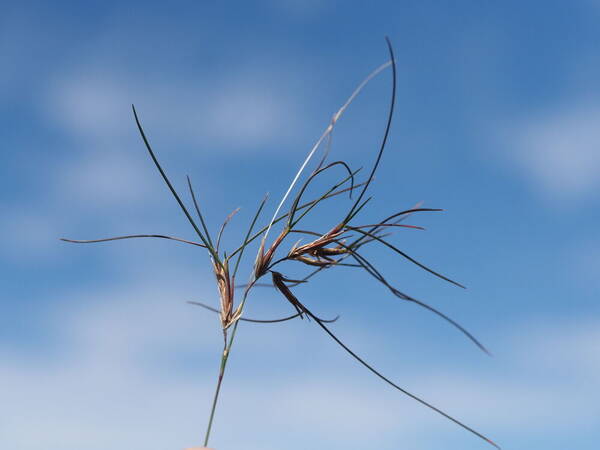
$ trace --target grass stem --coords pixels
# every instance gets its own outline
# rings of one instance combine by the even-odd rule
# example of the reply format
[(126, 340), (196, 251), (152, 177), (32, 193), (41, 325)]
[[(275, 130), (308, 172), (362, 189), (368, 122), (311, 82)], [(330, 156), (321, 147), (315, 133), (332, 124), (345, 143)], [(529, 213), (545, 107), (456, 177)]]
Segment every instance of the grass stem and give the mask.
[(225, 343), (221, 360), (219, 372), (218, 379), (213, 399), (211, 410), (204, 441), (205, 448), (208, 444), (208, 443), (216, 409), (216, 406), (218, 401), (220, 390), (224, 376), (224, 373), (228, 357), (228, 351), (227, 340)]
[[(223, 329), (224, 335), (224, 346), (217, 383), (212, 403), (211, 410), (204, 441), (204, 447), (207, 447), (211, 431), (220, 391), (228, 360), (240, 320), (235, 320), (229, 341), (227, 341), (227, 331)], [(246, 288), (240, 307), (242, 311), (248, 294), (254, 283), (250, 283)]]

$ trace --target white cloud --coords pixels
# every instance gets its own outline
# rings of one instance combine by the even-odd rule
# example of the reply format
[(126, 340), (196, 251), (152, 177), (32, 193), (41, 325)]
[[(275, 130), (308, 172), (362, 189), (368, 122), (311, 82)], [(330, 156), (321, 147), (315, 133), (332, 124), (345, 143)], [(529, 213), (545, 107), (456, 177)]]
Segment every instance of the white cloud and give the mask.
[[(4, 350), (0, 370), (0, 383), (11, 388), (3, 391), (0, 409), (3, 431), (0, 435), (0, 445), (7, 448), (34, 449), (43, 441), (45, 448), (58, 450), (111, 448), (124, 450), (137, 446), (156, 450), (189, 446), (200, 437), (199, 424), (203, 424), (211, 396), (221, 337), (215, 316), (189, 306), (168, 304), (167, 298), (185, 298), (185, 293), (138, 286), (120, 293), (110, 292), (78, 295), (81, 306), (56, 311), (47, 321), (67, 345), (54, 361), (18, 358)], [(221, 406), (222, 414), (229, 416), (228, 423), (234, 423), (240, 434), (232, 438), (226, 431), (227, 425), (219, 425), (214, 432), (231, 446), (222, 448), (241, 448), (245, 434), (293, 423), (297, 431), (306, 434), (306, 427), (313, 427), (315, 435), (326, 434), (336, 427), (343, 430), (347, 439), (359, 439), (363, 432), (353, 425), (356, 416), (373, 434), (394, 427), (399, 416), (388, 417), (381, 406), (389, 403), (383, 390), (373, 396), (368, 390), (353, 393), (341, 383), (328, 389), (313, 378), (290, 386), (277, 368), (267, 380), (251, 380), (244, 386), (242, 376), (228, 376), (230, 384), (226, 394), (236, 407)], [(215, 364), (202, 364), (192, 372), (167, 366), (175, 354), (182, 355)], [(282, 346), (289, 346), (284, 338), (270, 350), (284, 355)], [(254, 410), (261, 404), (259, 416)]]
[(595, 195), (600, 185), (600, 108), (596, 105), (580, 105), (565, 105), (560, 109), (523, 121), (509, 131), (515, 150), (508, 150), (507, 154), (525, 175), (534, 183), (537, 188), (550, 197), (565, 200), (584, 198)]
[[(190, 291), (185, 288), (166, 291), (154, 285), (135, 284), (117, 291), (71, 294), (78, 301), (65, 301), (45, 320), (64, 344), (54, 359), (19, 356), (1, 348), (0, 384), (8, 388), (2, 390), (0, 446), (25, 450), (38, 448), (41, 441), (48, 450), (145, 448), (160, 450), (198, 445), (207, 411), (216, 369), (220, 336), (215, 316), (171, 300), (186, 298)], [(234, 359), (224, 390), (214, 435), (219, 450), (245, 448), (247, 439), (263, 440), (257, 448), (299, 450), (308, 442), (334, 441), (331, 448), (357, 449), (365, 439), (382, 448), (400, 435), (414, 443), (411, 448), (428, 448), (433, 430), (440, 440), (450, 432), (455, 439), (475, 439), (411, 400), (395, 392), (359, 368), (331, 373), (307, 366), (297, 360), (307, 358), (289, 343), (299, 340), (295, 326), (277, 327), (277, 339), (269, 338), (268, 354), (277, 356), (266, 370), (252, 366), (251, 375)], [(550, 440), (557, 433), (569, 434), (594, 422), (598, 392), (585, 390), (597, 380), (599, 362), (595, 351), (598, 323), (589, 323), (584, 327), (550, 324), (514, 334), (514, 344), (500, 374), (474, 373), (474, 368), (441, 370), (424, 376), (398, 366), (395, 377), (406, 387), (486, 433), (532, 433)], [(259, 339), (245, 347), (260, 353), (260, 341), (268, 337), (246, 331), (245, 339)], [(300, 336), (309, 347), (323, 337), (316, 332)], [(200, 288), (199, 297), (214, 297), (213, 285)], [(295, 444), (289, 442), (289, 435), (302, 436)], [(569, 371), (558, 372), (559, 366), (568, 366)]]
[(258, 89), (254, 87), (235, 82), (233, 85), (225, 85), (219, 92), (215, 93), (208, 106), (199, 113), (195, 114), (204, 131), (203, 136), (216, 141), (238, 147), (243, 151), (244, 146), (254, 147), (271, 142), (274, 138), (287, 134), (289, 130), (288, 121), (298, 121), (290, 109), (292, 102), (280, 93), (266, 88)]
[(36, 265), (41, 260), (47, 261), (51, 257), (57, 257), (54, 253), (63, 222), (59, 217), (47, 214), (43, 211), (13, 209), (5, 211), (0, 217), (0, 240), (2, 247), (2, 258), (18, 264), (30, 263), (34, 261)]
[(600, 376), (600, 354), (599, 350), (600, 334), (600, 327), (596, 320), (587, 319), (575, 321), (563, 319), (560, 324), (546, 323), (531, 323), (527, 328), (515, 334), (516, 354), (525, 365), (534, 356), (538, 368), (559, 376), (569, 374), (574, 380), (581, 381), (597, 380)]
[(55, 169), (56, 182), (55, 184), (57, 201), (73, 205), (73, 199), (78, 202), (78, 209), (82, 204), (92, 205), (94, 209), (99, 207), (114, 208), (121, 206), (130, 206), (146, 199), (156, 186), (156, 180), (147, 173), (147, 166), (140, 164), (140, 159), (133, 159), (127, 151), (119, 152), (114, 149), (95, 147), (95, 151), (76, 154), (66, 163)]
[(98, 143), (122, 147), (125, 138), (137, 135), (130, 107), (131, 103), (135, 103), (147, 132), (169, 136), (170, 143), (174, 145), (185, 144), (201, 145), (206, 148), (215, 147), (235, 152), (256, 151), (279, 140), (299, 135), (303, 130), (301, 110), (303, 98), (295, 94), (279, 80), (286, 78), (284, 74), (278, 75), (267, 67), (236, 68), (236, 75), (211, 82), (207, 79), (175, 80), (171, 83), (153, 81), (133, 73), (118, 74), (88, 67), (63, 75), (51, 86), (45, 100), (44, 110), (51, 120), (60, 125), (68, 136), (78, 138), (87, 144)]
[(566, 256), (570, 263), (568, 266), (569, 276), (585, 290), (595, 293), (600, 285), (600, 239), (592, 237), (583, 238), (568, 251)]
[(95, 139), (113, 136), (122, 136), (124, 132), (130, 129), (129, 99), (131, 95), (131, 89), (121, 83), (109, 74), (93, 72), (76, 76), (67, 76), (58, 81), (56, 85), (52, 86), (47, 101), (47, 113), (51, 119), (58, 122), (72, 135), (89, 137)]

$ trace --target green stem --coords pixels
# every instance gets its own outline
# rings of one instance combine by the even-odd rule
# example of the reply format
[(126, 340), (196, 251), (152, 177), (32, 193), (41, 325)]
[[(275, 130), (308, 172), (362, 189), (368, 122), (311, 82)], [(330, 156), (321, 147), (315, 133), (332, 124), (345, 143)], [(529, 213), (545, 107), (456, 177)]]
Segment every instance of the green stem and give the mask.
[(217, 384), (212, 404), (210, 416), (207, 428), (203, 445), (206, 447), (209, 439), (213, 421), (220, 390), (224, 375), (227, 359), (228, 352), (227, 351), (227, 346), (225, 346), (223, 352)]
[[(240, 321), (238, 320), (234, 323), (232, 332), (228, 343), (227, 340), (226, 331), (224, 331), (225, 344), (224, 346), (217, 383), (213, 400), (208, 424), (203, 445), (207, 447), (211, 431), (217, 404), (224, 375), (228, 360), (235, 337), (238, 325)], [(242, 301), (242, 311), (246, 300), (248, 292), (254, 283), (250, 283), (245, 292)]]

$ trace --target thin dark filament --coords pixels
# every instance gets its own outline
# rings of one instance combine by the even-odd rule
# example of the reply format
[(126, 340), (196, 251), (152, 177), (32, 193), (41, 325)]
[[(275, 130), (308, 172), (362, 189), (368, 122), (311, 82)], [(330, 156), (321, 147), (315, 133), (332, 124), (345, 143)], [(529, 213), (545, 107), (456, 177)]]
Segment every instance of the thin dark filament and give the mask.
[[(387, 282), (383, 276), (366, 258), (361, 255), (354, 249), (340, 240), (334, 240), (337, 244), (348, 250), (349, 253), (365, 271), (379, 281), (391, 291), (396, 296), (404, 300), (412, 302), (432, 312), (445, 320), (455, 327), (460, 331), (479, 348), (491, 357), (491, 353), (474, 336), (458, 323), (443, 313), (427, 304), (408, 295), (400, 291)], [(320, 234), (315, 232), (300, 230), (293, 230), (297, 233), (320, 236)], [(303, 281), (307, 280), (306, 276)]]
[(360, 357), (346, 345), (332, 332), (310, 311), (298, 299), (289, 289), (285, 283), (285, 278), (280, 273), (272, 271), (273, 281), (277, 288), (300, 314), (305, 314), (310, 318), (314, 319), (321, 328), (337, 343), (349, 354), (378, 377), (401, 392), (443, 416), (497, 448), (500, 449), (500, 447), (488, 438), (436, 407), (404, 389), (399, 386), (382, 374)]
[[(302, 187), (299, 191), (290, 209), (289, 217), (288, 222), (288, 228), (292, 228), (298, 221), (299, 219), (294, 222), (294, 216), (298, 208), (298, 204), (303, 194), (310, 184), (319, 174), (324, 172), (329, 169), (338, 165), (342, 165), (348, 172), (348, 176), (344, 182), (350, 179), (351, 183), (349, 192), (351, 193), (354, 188), (354, 175), (359, 171), (352, 172), (348, 165), (342, 161), (335, 161), (322, 168), (320, 168), (311, 174), (305, 182)], [(306, 211), (305, 213), (302, 215), (306, 215)]]
[(292, 228), (317, 205), (323, 200), (329, 198), (331, 193), (340, 186), (350, 180), (351, 180), (351, 185), (348, 189), (351, 197), (353, 191), (360, 186), (364, 185), (364, 183), (354, 185), (354, 176), (363, 169), (361, 167), (353, 172), (349, 172), (349, 175), (341, 181), (332, 187), (320, 197), (311, 202), (313, 204), (308, 205), (305, 211), (292, 223), (294, 214), (303, 207), (298, 207), (297, 203), (308, 185), (318, 174), (331, 167), (337, 164), (344, 164), (347, 170), (350, 168), (342, 161), (336, 161), (323, 168), (316, 171), (310, 176), (296, 197), (296, 201), (290, 210), (291, 217), (288, 221), (288, 228)]
[(304, 313), (313, 318), (318, 325), (339, 345), (356, 360), (382, 380), (396, 389), (425, 406), (446, 418), (500, 450), (499, 446), (491, 440), (482, 434), (451, 416), (445, 412), (399, 386), (374, 368), (359, 356), (346, 345), (315, 316), (302, 304), (300, 304)]
[[(339, 184), (333, 188), (331, 193), (323, 197), (306, 203), (298, 207), (297, 209), (300, 210), (311, 207), (323, 200), (325, 200), (341, 194), (350, 190), (350, 188), (346, 188), (335, 191), (332, 191), (341, 185)], [(252, 237), (247, 240), (247, 245), (253, 241), (260, 236), (267, 230), (268, 226), (264, 226), (261, 230), (257, 231)], [(289, 213), (285, 213), (274, 220), (272, 224), (275, 224), (288, 217)], [(230, 258), (234, 256), (244, 248), (243, 244), (230, 254)], [(355, 184), (354, 189), (355, 189), (365, 184), (364, 183), (360, 183), (356, 185)]]
[[(391, 224), (382, 223), (370, 225), (365, 225), (373, 227), (369, 231), (371, 234), (376, 235), (381, 238), (387, 237), (393, 234), (392, 232), (385, 233), (381, 233), (381, 228), (393, 226), (394, 227), (399, 226), (399, 223), (407, 218), (410, 214), (400, 217)], [(367, 237), (363, 234), (357, 239), (351, 243), (345, 246), (349, 249), (357, 249), (371, 242), (376, 241), (376, 239)], [(344, 266), (342, 265), (354, 266), (351, 264), (344, 264), (340, 262), (352, 255), (348, 252), (339, 258), (336, 265)], [(326, 267), (320, 267), (312, 273), (308, 275), (306, 279), (310, 278)], [(362, 226), (358, 226), (357, 228), (362, 228)]]
[(285, 282), (287, 281), (285, 277), (279, 272), (271, 271), (272, 277), (273, 282), (278, 291), (284, 295), (289, 302), (297, 311), (300, 315), (301, 318), (304, 318), (303, 311), (304, 313), (304, 308), (297, 298), (291, 291)]
[[(267, 270), (271, 269), (279, 264), (289, 260), (290, 259), (288, 255), (286, 255), (277, 260), (273, 262), (268, 266)], [(326, 268), (336, 265), (336, 261), (334, 259), (330, 259), (326, 261), (322, 261), (323, 263), (323, 267)], [(307, 280), (292, 280), (295, 286), (296, 285), (307, 282), (305, 281)], [(297, 230), (293, 230), (290, 232), (301, 232), (303, 231)]]
[(249, 242), (249, 238), (259, 217), (262, 210), (268, 198), (268, 193), (263, 199), (257, 210), (249, 227), (246, 235), (244, 239), (244, 243), (242, 246), (237, 258), (233, 273), (233, 278), (235, 278), (242, 257), (245, 249)]
[(364, 269), (363, 265), (351, 263), (346, 263), (340, 262), (345, 259), (348, 255), (347, 254), (342, 257), (336, 260), (332, 260), (330, 264), (323, 265), (317, 268), (308, 274), (303, 278), (294, 283), (291, 283), (287, 286), (291, 288), (298, 286), (298, 285), (306, 282), (321, 271), (335, 266), (335, 267), (339, 266), (344, 267), (359, 268)]
[(213, 257), (216, 263), (220, 264), (218, 255), (198, 227), (180, 198), (157, 159), (151, 147), (140, 122), (134, 105), (132, 105), (133, 114), (139, 131), (145, 145), (154, 163), (168, 187), (192, 226)]
[(443, 211), (443, 209), (435, 208), (414, 208), (406, 210), (394, 214), (381, 221), (381, 223), (386, 223), (391, 220), (397, 217), (412, 214), (416, 212), (439, 212)]
[[(295, 226), (298, 222), (323, 200), (327, 199), (334, 195), (338, 195), (338, 193), (342, 193), (342, 191), (336, 191), (335, 193), (331, 194), (333, 191), (350, 179), (350, 177), (346, 177), (340, 182), (336, 185), (329, 189), (327, 192), (317, 199), (302, 206), (297, 208), (297, 210), (304, 209), (302, 208), (306, 205), (306, 209), (302, 213), (295, 221), (291, 227)], [(364, 182), (356, 185), (352, 188), (345, 188), (351, 192), (355, 189), (365, 184)], [(351, 174), (356, 175), (363, 168), (359, 168)]]
[[(347, 263), (340, 262), (346, 257), (350, 255), (346, 254), (343, 257), (336, 260), (332, 260), (331, 266), (337, 266), (357, 268), (363, 268), (361, 264)], [(303, 278), (294, 282), (289, 285), (291, 287), (296, 286), (300, 284), (306, 283), (314, 274), (322, 269), (322, 267), (318, 268)], [(270, 283), (255, 283), (251, 286), (256, 287), (263, 287), (274, 288), (275, 286)], [(245, 288), (249, 286), (249, 284), (239, 284), (235, 286), (235, 289), (241, 289)]]
[(172, 240), (205, 248), (207, 247), (204, 244), (170, 236), (162, 235), (157, 235), (154, 234), (150, 235), (130, 235), (114, 237), (101, 239), (91, 240), (74, 240), (70, 239), (62, 238), (60, 240), (71, 243), (96, 243), (112, 241), (125, 239), (138, 238), (159, 238)]
[(388, 37), (386, 37), (386, 41), (390, 55), (392, 66), (392, 90), (390, 106), (384, 136), (374, 165), (367, 181), (361, 192), (343, 223), (348, 223), (355, 209), (360, 202), (372, 180), (374, 176), (379, 164), (386, 145), (390, 130), (394, 112), (396, 93), (396, 64), (393, 49), (390, 41)]
[(226, 218), (221, 227), (218, 234), (217, 239), (216, 250), (218, 254), (221, 238), (223, 233), (226, 227), (229, 222), (233, 217), (240, 209), (241, 208), (237, 208), (229, 214)]
[(436, 276), (461, 288), (466, 289), (463, 285), (451, 279), (446, 277), (422, 264), (385, 240), (373, 234), (357, 228), (349, 227), (358, 232), (370, 237), (383, 244), (416, 265)]
[[(421, 202), (419, 202), (414, 208), (396, 213), (388, 217), (375, 226), (368, 231), (374, 235), (379, 230), (380, 224), (389, 223), (387, 222), (393, 219), (397, 219), (392, 224), (398, 224), (416, 212), (443, 211), (440, 209), (420, 208)], [(362, 241), (368, 238), (364, 235), (360, 237), (360, 238), (353, 242), (351, 246), (358, 245)]]
[(344, 221), (345, 224), (349, 223), (366, 205), (366, 204), (372, 200), (372, 197), (369, 197), (350, 214)]
[(412, 302), (426, 309), (442, 318), (459, 330), (481, 350), (491, 357), (491, 353), (484, 345), (459, 323), (440, 311), (424, 302), (417, 299), (402, 292), (390, 284), (376, 268), (364, 257), (354, 250), (351, 250), (351, 255), (366, 271), (368, 273), (390, 290), (395, 296), (407, 301)]
[(257, 283), (249, 283), (236, 285), (234, 288), (237, 289), (239, 289), (251, 287), (275, 287), (270, 283), (261, 283), (255, 282)]
[(206, 225), (202, 214), (201, 213), (191, 182), (190, 177), (186, 176), (189, 189), (195, 209), (200, 220), (205, 234), (210, 245), (213, 246), (212, 240), (211, 239), (210, 234)]
[[(296, 314), (279, 319), (264, 320), (258, 319), (253, 319), (242, 317), (238, 320), (249, 322), (258, 323), (277, 323), (286, 321), (291, 320), (295, 318), (300, 317), (301, 313)], [(219, 313), (219, 310), (203, 303), (195, 301), (189, 301), (186, 303), (199, 306), (216, 313)], [(332, 323), (337, 321), (341, 316), (337, 315), (332, 319), (318, 319), (325, 323)]]
[(425, 228), (420, 226), (411, 225), (403, 224), (385, 223), (381, 223), (379, 224), (368, 224), (357, 226), (348, 226), (345, 228), (350, 229), (359, 229), (373, 227), (371, 228), (388, 227), (398, 227), (414, 229), (421, 230), (425, 230)]
[[(341, 262), (351, 256), (350, 252), (341, 256), (336, 262), (336, 266), (360, 267), (364, 267), (360, 264), (343, 263)], [(316, 275), (320, 272), (329, 267), (323, 266), (324, 267), (319, 267), (308, 274), (301, 281), (307, 281)], [(373, 241), (375, 239), (368, 239), (364, 240), (358, 245), (354, 246), (357, 242), (364, 238), (364, 236), (362, 236), (352, 244), (347, 247), (352, 248), (358, 248)], [(382, 233), (381, 237), (389, 236), (391, 233), (383, 234)], [(374, 233), (378, 233), (378, 230), (375, 230)]]
[[(324, 153), (319, 163), (315, 169), (313, 173), (319, 170), (324, 164), (331, 150), (332, 144), (333, 133), (335, 124), (335, 120), (332, 118), (330, 125), (331, 125), (331, 130), (328, 135)], [(351, 198), (352, 191), (350, 191), (350, 196)]]

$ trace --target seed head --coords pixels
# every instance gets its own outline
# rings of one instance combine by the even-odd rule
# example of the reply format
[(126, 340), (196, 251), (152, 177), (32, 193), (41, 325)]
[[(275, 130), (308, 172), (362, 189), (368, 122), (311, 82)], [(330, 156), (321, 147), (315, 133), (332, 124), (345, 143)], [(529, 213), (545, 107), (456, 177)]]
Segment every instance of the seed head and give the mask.
[(220, 313), (221, 322), (223, 329), (226, 329), (238, 320), (241, 315), (242, 311), (240, 307), (237, 308), (235, 312), (233, 311), (235, 286), (233, 277), (230, 277), (228, 260), (226, 258), (221, 265), (213, 263), (213, 266), (218, 288), (221, 308)]

